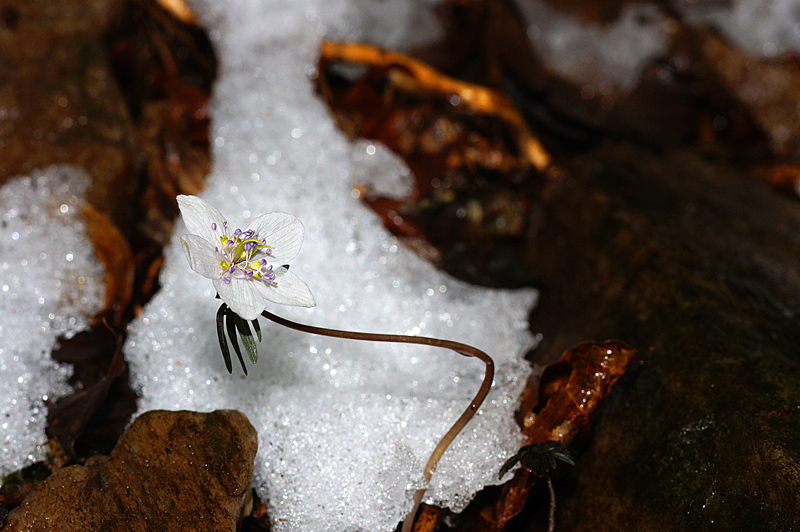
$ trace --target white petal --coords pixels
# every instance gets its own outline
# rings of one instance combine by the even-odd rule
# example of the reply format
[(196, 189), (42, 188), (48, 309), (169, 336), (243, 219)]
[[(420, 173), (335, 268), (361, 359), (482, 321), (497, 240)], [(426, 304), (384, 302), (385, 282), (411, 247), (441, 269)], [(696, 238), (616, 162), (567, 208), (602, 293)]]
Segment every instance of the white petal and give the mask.
[(282, 263), (288, 262), (296, 256), (302, 244), (304, 231), (304, 225), (292, 214), (276, 212), (262, 215), (252, 220), (248, 227), (256, 232), (260, 238), (265, 240), (267, 245), (272, 246), (271, 261)]
[(257, 289), (262, 283), (254, 279), (236, 278), (232, 278), (230, 283), (225, 283), (220, 277), (213, 281), (214, 286), (221, 298), (228, 306), (232, 310), (242, 318), (246, 320), (253, 320), (257, 318), (266, 306), (266, 301), (262, 293)]
[(181, 237), (181, 243), (186, 256), (192, 270), (208, 278), (214, 278), (219, 274), (221, 267), (212, 243), (197, 235), (185, 235)]
[(271, 285), (264, 283), (257, 284), (259, 291), (264, 298), (274, 303), (293, 306), (312, 307), (316, 305), (314, 298), (307, 284), (285, 268), (277, 268), (274, 272), (276, 276), (276, 286)]
[[(218, 210), (207, 202), (195, 196), (183, 195), (178, 195), (177, 199), (181, 214), (188, 231), (192, 234), (199, 235), (210, 242), (217, 243), (222, 232), (222, 227), (226, 220)], [(212, 228), (215, 224), (218, 229), (216, 231)]]

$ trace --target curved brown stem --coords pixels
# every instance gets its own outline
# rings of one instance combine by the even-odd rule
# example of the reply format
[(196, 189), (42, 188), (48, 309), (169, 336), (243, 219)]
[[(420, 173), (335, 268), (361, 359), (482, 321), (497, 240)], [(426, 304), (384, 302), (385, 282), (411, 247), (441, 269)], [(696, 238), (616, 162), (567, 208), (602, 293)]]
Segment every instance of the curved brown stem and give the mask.
[[(455, 351), (464, 356), (477, 358), (485, 363), (485, 374), (480, 387), (470, 404), (441, 439), (434, 449), (424, 469), (424, 476), (429, 482), (438, 463), (448, 447), (475, 414), (489, 393), (494, 375), (494, 362), (488, 354), (472, 346), (458, 342), (433, 338), (404, 335), (347, 331), (301, 324), (273, 314), (265, 310), (262, 316), (278, 324), (297, 331), (330, 337), (366, 341), (419, 344), (450, 349)], [(417, 490), (414, 496), (414, 505), (403, 524), (402, 532), (410, 532), (416, 512), (428, 487)]]
[(550, 499), (549, 511), (548, 532), (555, 532), (555, 521), (556, 501), (556, 497), (552, 483), (551, 479), (548, 474), (546, 478)]

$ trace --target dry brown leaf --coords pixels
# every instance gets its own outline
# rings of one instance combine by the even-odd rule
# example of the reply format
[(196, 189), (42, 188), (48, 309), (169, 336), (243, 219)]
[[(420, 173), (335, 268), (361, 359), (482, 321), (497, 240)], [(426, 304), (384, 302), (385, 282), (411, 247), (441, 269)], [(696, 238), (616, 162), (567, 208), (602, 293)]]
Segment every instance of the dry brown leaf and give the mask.
[[(590, 342), (582, 343), (565, 352), (557, 363), (547, 368), (543, 374), (538, 389), (533, 382), (527, 387), (519, 414), (523, 422), (523, 432), (528, 438), (526, 444), (553, 441), (568, 445), (578, 437), (588, 431), (591, 421), (601, 402), (608, 396), (635, 356), (637, 351), (620, 341)], [(454, 530), (461, 531), (500, 532), (508, 527), (512, 519), (518, 515), (528, 503), (531, 492), (537, 481), (537, 477), (525, 469), (519, 468), (512, 479), (501, 487), (499, 496), (492, 499), (486, 498), (484, 502), (476, 500), (458, 518)], [(434, 532), (441, 524), (448, 511), (437, 507), (423, 506), (413, 532)]]
[[(454, 275), (471, 282), (520, 284), (524, 273), (498, 273), (490, 268), (514, 270), (514, 250), (525, 235), (529, 211), (543, 185), (557, 170), (550, 155), (508, 98), (497, 91), (450, 77), (411, 57), (362, 44), (328, 42), (322, 44), (319, 63), (318, 90), (329, 105), (341, 129), (351, 136), (377, 140), (402, 157), (413, 174), (415, 185), (408, 197), (399, 200), (372, 194), (365, 187), (359, 190), (362, 199), (381, 216), (386, 227), (417, 253)], [(492, 262), (486, 250), (493, 249), (499, 240), (505, 248), (504, 259)], [(456, 248), (465, 250), (473, 260), (469, 263), (442, 252)]]
[(423, 505), (417, 516), (413, 527), (412, 532), (434, 532), (439, 524), (444, 511), (442, 508), (435, 506)]
[(539, 391), (539, 402), (542, 406), (538, 414), (532, 411), (525, 416), (523, 424), (523, 432), (528, 438), (528, 443), (544, 442), (554, 440), (569, 445), (582, 430), (588, 429), (593, 415), (602, 400), (607, 397), (636, 354), (636, 350), (621, 341), (611, 340), (603, 342), (584, 342), (565, 352), (558, 363), (548, 367), (542, 375)]
[(86, 204), (83, 209), (83, 215), (86, 222), (88, 235), (94, 246), (96, 256), (105, 266), (106, 301), (104, 310), (110, 310), (118, 316), (122, 314), (130, 301), (132, 296), (135, 271), (135, 265), (128, 241), (119, 229), (107, 215), (90, 204)]
[[(569, 445), (581, 434), (589, 430), (592, 418), (601, 402), (607, 397), (636, 354), (636, 350), (620, 341), (612, 340), (603, 342), (587, 342), (579, 344), (563, 354), (559, 362), (547, 368), (543, 374), (539, 385), (538, 401), (527, 401), (526, 411), (522, 412), (523, 432), (528, 437), (527, 444), (554, 441)], [(500, 497), (494, 505), (483, 508), (480, 514), (480, 526), (466, 528), (485, 531), (502, 531), (527, 503), (530, 492), (536, 481), (536, 477), (525, 469), (519, 469), (512, 480), (503, 486)]]
[(197, 24), (197, 18), (192, 10), (184, 0), (156, 0), (163, 8), (182, 22), (188, 24)]
[[(334, 109), (341, 125), (350, 135), (377, 138), (401, 155), (416, 151), (439, 153), (446, 151), (451, 166), (481, 163), (505, 172), (512, 167), (528, 165), (543, 173), (552, 163), (550, 154), (530, 131), (521, 115), (506, 96), (488, 88), (452, 78), (411, 57), (364, 44), (323, 41), (320, 54), (318, 86), (322, 95)], [(477, 130), (459, 125), (461, 121), (478, 120), (482, 117), (499, 119), (513, 140), (511, 150), (493, 146), (475, 146)], [(329, 78), (331, 66), (336, 63), (368, 67), (369, 71), (358, 80), (350, 90), (342, 92), (331, 84)], [(399, 93), (414, 99), (406, 113), (395, 113), (400, 102)], [(431, 125), (426, 134), (417, 135), (420, 120), (427, 118)], [(440, 102), (433, 109), (424, 107), (432, 100)], [(380, 85), (382, 92), (375, 92)]]

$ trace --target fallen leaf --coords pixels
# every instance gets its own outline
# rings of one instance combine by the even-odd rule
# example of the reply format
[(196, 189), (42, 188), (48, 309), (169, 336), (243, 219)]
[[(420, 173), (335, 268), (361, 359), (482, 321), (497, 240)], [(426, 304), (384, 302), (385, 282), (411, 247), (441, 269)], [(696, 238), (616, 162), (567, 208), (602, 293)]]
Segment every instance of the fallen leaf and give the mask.
[[(579, 436), (588, 434), (592, 419), (602, 401), (608, 396), (635, 356), (637, 351), (620, 341), (613, 340), (602, 342), (588, 342), (582, 343), (565, 352), (557, 363), (550, 366), (542, 374), (537, 394), (532, 386), (527, 389), (527, 397), (521, 408), (520, 416), (523, 421), (523, 432), (527, 437), (526, 444), (551, 441), (569, 445)], [(481, 509), (474, 523), (462, 529), (498, 532), (506, 528), (514, 517), (520, 513), (527, 503), (530, 494), (538, 478), (523, 468), (518, 468), (513, 479), (502, 486), (501, 493), (496, 502)]]
[(83, 216), (87, 226), (87, 233), (94, 246), (96, 256), (103, 264), (105, 268), (105, 283), (106, 293), (105, 310), (113, 311), (118, 316), (124, 312), (132, 297), (135, 271), (135, 265), (129, 243), (127, 239), (109, 216), (90, 204), (86, 204), (83, 209)]

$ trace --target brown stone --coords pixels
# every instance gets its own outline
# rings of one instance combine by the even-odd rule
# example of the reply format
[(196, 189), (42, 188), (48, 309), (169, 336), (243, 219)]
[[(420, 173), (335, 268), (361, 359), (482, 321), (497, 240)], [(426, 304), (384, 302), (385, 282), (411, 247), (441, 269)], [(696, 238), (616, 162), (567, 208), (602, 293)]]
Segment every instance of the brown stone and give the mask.
[(84, 466), (78, 465), (65, 468), (53, 474), (10, 514), (4, 531), (81, 532), (116, 530), (149, 532), (156, 531), (234, 531), (246, 505), (257, 446), (257, 433), (243, 414), (232, 410), (219, 410), (210, 413), (155, 411), (148, 412), (137, 418), (124, 434), (109, 457), (93, 457)]
[(800, 530), (800, 330), (797, 325), (797, 310), (800, 306), (800, 273), (798, 267), (800, 216), (797, 200), (726, 165), (714, 165), (688, 152), (656, 152), (631, 145), (610, 143), (571, 162), (568, 180), (556, 187), (542, 208), (540, 224), (530, 240), (529, 261), (543, 294), (530, 328), (545, 336), (535, 354), (538, 363), (547, 363), (578, 339), (603, 335), (622, 339), (639, 350), (639, 356), (620, 381), (596, 426), (589, 446), (582, 451), (558, 495), (557, 529), (584, 532), (693, 530), (738, 532)]
[(132, 177), (135, 131), (123, 97), (109, 68), (102, 38), (121, 3), (104, 0), (55, 0), (46, 2), (13, 2), (4, 7), (14, 23), (0, 23), (0, 186), (13, 176), (29, 174), (33, 169), (61, 163), (69, 163), (85, 168), (93, 178), (93, 186), (89, 193), (89, 201), (123, 228), (131, 220), (131, 198), (138, 185)]

